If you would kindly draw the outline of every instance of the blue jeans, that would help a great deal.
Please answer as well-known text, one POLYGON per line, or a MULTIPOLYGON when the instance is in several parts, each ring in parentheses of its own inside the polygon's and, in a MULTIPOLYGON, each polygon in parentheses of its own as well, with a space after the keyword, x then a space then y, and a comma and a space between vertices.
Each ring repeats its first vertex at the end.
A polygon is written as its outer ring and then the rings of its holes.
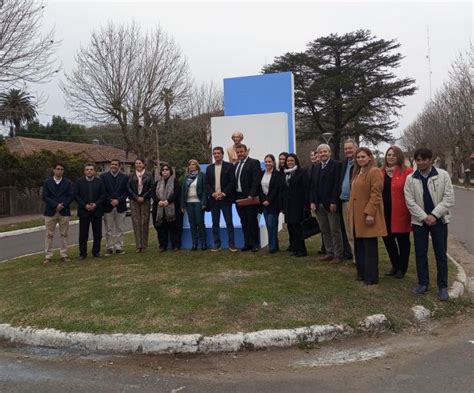
POLYGON ((232 204, 227 203, 223 203, 219 201, 214 201, 211 208, 212 222, 212 228, 214 244, 217 248, 221 246, 220 231, 220 212, 222 211, 226 225, 228 237, 228 246, 235 249, 234 230, 232 215, 232 204))
POLYGON ((264 206, 263 213, 266 224, 268 235, 268 241, 269 241, 268 245, 269 251, 279 251, 278 232, 278 225, 279 213, 268 213, 268 208, 264 206))
POLYGON ((442 222, 438 222, 435 226, 428 226, 424 224, 421 226, 413 225, 416 263, 418 279, 419 284, 429 286, 429 280, 428 253, 429 238, 429 234, 431 234, 432 242, 436 260, 437 270, 437 285, 439 289, 448 287, 448 275, 447 252, 447 245, 448 229, 447 224, 443 224, 442 222))
POLYGON ((202 246, 207 245, 206 236, 206 232, 204 220, 204 211, 201 203, 186 203, 186 209, 190 226, 193 245, 196 246, 198 245, 198 240, 200 241, 202 246))

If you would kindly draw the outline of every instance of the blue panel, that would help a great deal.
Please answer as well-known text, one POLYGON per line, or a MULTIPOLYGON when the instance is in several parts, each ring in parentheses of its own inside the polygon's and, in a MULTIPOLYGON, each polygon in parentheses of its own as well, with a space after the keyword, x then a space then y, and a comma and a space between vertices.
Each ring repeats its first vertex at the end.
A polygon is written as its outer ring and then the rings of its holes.
POLYGON ((293 76, 291 72, 279 73, 224 79, 224 112, 225 116, 244 115, 283 112, 288 113, 288 124, 289 152, 295 152, 294 139, 295 133, 294 124, 293 76))

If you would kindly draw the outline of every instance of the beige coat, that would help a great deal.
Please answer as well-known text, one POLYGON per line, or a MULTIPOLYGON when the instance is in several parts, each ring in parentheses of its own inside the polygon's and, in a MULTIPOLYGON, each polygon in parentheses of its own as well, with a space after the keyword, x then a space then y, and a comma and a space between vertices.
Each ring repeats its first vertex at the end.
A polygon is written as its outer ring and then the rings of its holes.
POLYGON ((352 182, 349 206, 349 228, 354 237, 363 238, 369 238, 383 236, 387 235, 384 213, 382 194, 383 186, 383 176, 379 168, 373 167, 367 173, 359 174, 352 182), (367 225, 365 221, 367 215, 373 216, 375 220, 374 225, 367 225))

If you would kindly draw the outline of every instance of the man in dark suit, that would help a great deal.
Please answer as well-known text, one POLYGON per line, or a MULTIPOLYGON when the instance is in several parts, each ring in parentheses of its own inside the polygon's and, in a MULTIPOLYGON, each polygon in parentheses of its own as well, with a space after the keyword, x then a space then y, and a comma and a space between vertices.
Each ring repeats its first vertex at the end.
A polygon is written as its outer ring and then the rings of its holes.
POLYGON ((311 209, 316 212, 327 254, 320 259, 326 261, 341 262, 343 258, 343 247, 341 227, 340 204, 340 183, 341 163, 331 159, 331 150, 328 144, 320 144, 317 149, 320 163, 315 166, 312 174, 310 195, 311 209))
POLYGON ((235 182, 234 167, 231 163, 223 161, 224 153, 223 147, 213 147, 214 163, 209 166, 206 171, 205 180, 206 193, 209 197, 209 201, 212 218, 212 227, 214 246, 211 251, 215 252, 219 251, 221 247, 220 230, 220 212, 222 211, 226 224, 228 239, 229 250, 233 252, 237 251, 235 245, 234 228, 232 218, 232 205, 235 194, 235 182))
POLYGON ((124 247, 123 238, 124 224, 126 216, 126 205, 128 177, 120 171, 121 162, 117 159, 113 159, 110 163, 110 171, 103 173, 100 177, 104 183, 105 193, 105 197, 103 205, 104 215, 104 221, 106 233, 106 251, 105 256, 113 255, 113 253, 124 254, 123 247, 124 247))
POLYGON ((80 254, 79 259, 84 260, 87 256, 87 244, 89 233, 89 226, 92 225, 93 239, 92 255, 95 257, 100 257, 100 244, 102 236, 102 226, 103 204, 105 197, 105 190, 104 185, 101 179, 95 176, 96 167, 94 163, 89 163, 84 166, 84 176, 78 179, 74 186, 74 191, 75 199, 78 205, 79 227, 79 250, 80 254))
MULTIPOLYGON (((260 161, 248 157, 248 151, 246 145, 241 144, 236 147, 236 152, 238 161, 235 165, 236 200, 255 197, 259 195, 260 191, 261 172, 260 161)), ((241 206, 237 206, 237 211, 239 215, 244 236, 245 244, 241 251, 249 251, 258 252, 260 244, 258 220, 258 205, 241 206)))
POLYGON ((46 231, 45 244, 46 255, 43 264, 46 265, 50 263, 53 255, 53 241, 56 225, 56 223, 59 227, 60 237, 60 256, 62 262, 70 262, 67 252, 69 223, 71 214, 70 205, 74 198, 72 183, 71 181, 63 177, 64 171, 64 166, 60 163, 56 163, 53 168, 53 176, 46 179, 43 186, 42 193, 42 198, 45 203, 44 215, 46 231))

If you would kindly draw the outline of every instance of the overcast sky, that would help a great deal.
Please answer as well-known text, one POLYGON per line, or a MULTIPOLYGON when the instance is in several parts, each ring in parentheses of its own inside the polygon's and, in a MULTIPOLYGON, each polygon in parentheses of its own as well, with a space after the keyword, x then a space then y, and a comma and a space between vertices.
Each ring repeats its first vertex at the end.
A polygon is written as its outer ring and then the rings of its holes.
POLYGON ((61 115, 72 121, 75 115, 66 109, 63 96, 57 84, 66 72, 71 72, 75 65, 74 56, 81 45, 88 45, 91 32, 109 21, 120 23, 135 20, 145 28, 159 25, 174 38, 188 60, 192 74, 196 82, 213 82, 222 87, 222 78, 258 74, 265 63, 271 63, 274 58, 289 51, 302 51, 310 40, 333 33, 343 34, 358 29, 370 29, 378 38, 397 39, 401 44, 401 51, 405 58, 396 73, 401 77, 414 77, 419 89, 414 96, 405 100, 406 105, 401 113, 399 128, 393 132, 396 136, 415 118, 429 98, 429 84, 427 54, 427 25, 430 33, 432 84, 433 93, 440 87, 446 78, 451 63, 460 51, 467 51, 472 35, 472 2, 298 2, 169 2, 151 1, 146 2, 106 1, 87 2, 81 1, 51 1, 47 2, 44 20, 45 30, 54 26, 57 39, 62 41, 57 56, 63 67, 58 76, 47 84, 29 88, 33 94, 43 93, 48 100, 40 110, 42 123, 49 121, 52 114, 61 115))

